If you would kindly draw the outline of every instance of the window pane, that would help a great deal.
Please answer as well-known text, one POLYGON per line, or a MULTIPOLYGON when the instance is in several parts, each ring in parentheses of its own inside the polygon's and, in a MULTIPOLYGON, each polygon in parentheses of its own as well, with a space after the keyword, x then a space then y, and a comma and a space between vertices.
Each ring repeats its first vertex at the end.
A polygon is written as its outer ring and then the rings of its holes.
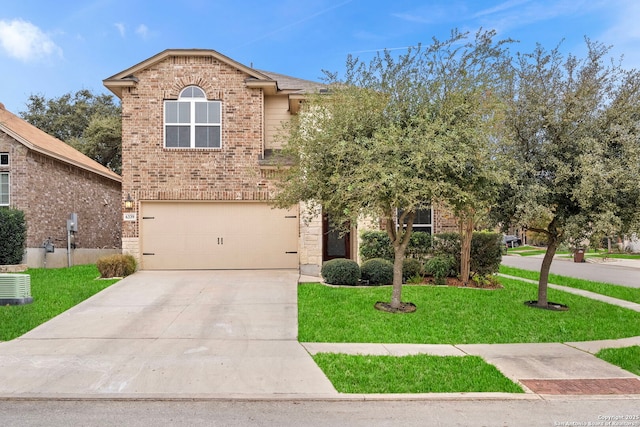
POLYGON ((178 118, 177 123, 190 123, 191 119, 190 118, 190 103, 188 102, 179 102, 178 105, 178 118))
POLYGON ((165 104, 165 123, 177 123, 178 119, 178 103, 173 101, 166 101, 165 104))
POLYGON ((220 126, 196 126, 195 131, 195 147, 202 148, 220 148, 221 144, 220 135, 220 126))
POLYGON ((416 217, 414 221, 414 224, 421 224, 425 225, 427 224, 431 224, 431 209, 421 209, 416 212, 416 217))
POLYGON ((212 101, 208 102, 199 102, 195 103, 196 117, 195 123, 220 124, 220 102, 216 101, 212 101))
POLYGON ((209 107, 208 110, 208 123, 213 124, 220 124, 221 122, 220 118, 221 110, 221 103, 217 101, 212 101, 214 102, 208 102, 209 107))
POLYGON ((9 154, 7 153, 0 153, 0 165, 8 165, 9 163, 9 154))
POLYGON ((0 174, 0 205, 8 205, 9 203, 9 174, 7 173, 2 173, 4 174, 0 174))
POLYGON ((195 123, 208 123, 207 120, 207 111, 208 103, 200 102, 196 102, 195 105, 195 123))
POLYGON ((181 98, 205 98, 205 95, 203 91, 199 88, 194 86, 191 86, 186 88, 181 92, 180 97, 181 98))
POLYGON ((165 143, 165 147, 176 148, 174 147, 185 148, 190 148, 190 126, 167 126, 166 129, 165 143))

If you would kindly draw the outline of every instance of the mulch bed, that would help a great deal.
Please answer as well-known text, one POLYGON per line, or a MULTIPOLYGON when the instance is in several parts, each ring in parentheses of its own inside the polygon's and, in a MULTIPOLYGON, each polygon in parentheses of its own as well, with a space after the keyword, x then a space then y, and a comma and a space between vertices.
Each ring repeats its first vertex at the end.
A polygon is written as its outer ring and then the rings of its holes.
MULTIPOLYGON (((495 280, 490 283, 486 284, 479 284, 471 279, 466 285, 459 278, 455 277, 446 277, 446 286, 455 287, 461 287, 481 289, 501 289, 504 287, 495 280)), ((419 284, 429 285, 433 285, 437 286, 433 277, 427 277, 419 284)))

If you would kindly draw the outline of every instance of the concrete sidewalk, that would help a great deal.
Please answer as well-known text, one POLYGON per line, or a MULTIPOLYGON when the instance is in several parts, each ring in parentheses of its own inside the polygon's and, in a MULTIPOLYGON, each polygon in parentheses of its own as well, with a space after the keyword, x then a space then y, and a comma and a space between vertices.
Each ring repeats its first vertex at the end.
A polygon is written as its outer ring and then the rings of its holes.
POLYGON ((142 271, 126 278, 14 341, 0 343, 0 399, 213 399, 360 400, 383 399, 538 399, 556 395, 604 394, 640 399, 640 378, 604 362, 591 354, 603 347, 640 345, 640 337, 592 343, 467 345, 341 344, 297 343, 297 281, 318 281, 318 278, 299 277, 293 270, 261 271, 142 271), (467 393, 415 395, 347 395, 338 393, 310 356, 316 352, 331 352, 399 355, 421 353, 441 355, 478 355, 493 364, 507 376, 525 386, 526 394, 467 393))
MULTIPOLYGON (((302 343, 310 354, 325 353, 342 353, 347 354, 403 356, 407 355, 424 354, 439 356, 461 356, 470 355, 479 356, 497 368, 508 378, 521 385, 528 395, 544 396, 549 399, 553 396, 610 395, 640 399, 640 377, 596 357, 595 353, 604 348, 619 348, 640 345, 640 336, 621 339, 584 342, 554 343, 486 344, 463 344, 453 345, 431 344, 384 344, 352 343, 302 343)), ((640 305, 573 288, 549 284, 549 287, 561 290, 640 312, 640 305)), ((318 278, 302 277, 301 282, 318 281, 318 278)), ((515 279, 532 282, 526 279, 514 277, 515 279)))

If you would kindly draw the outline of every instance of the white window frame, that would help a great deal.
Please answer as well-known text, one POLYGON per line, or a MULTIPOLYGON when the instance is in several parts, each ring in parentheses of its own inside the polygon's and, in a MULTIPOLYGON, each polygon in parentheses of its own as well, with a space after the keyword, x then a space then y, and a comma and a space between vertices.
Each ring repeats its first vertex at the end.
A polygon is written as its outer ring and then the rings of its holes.
POLYGON ((0 206, 9 206, 10 204, 10 191, 11 187, 10 182, 10 177, 9 172, 0 172, 0 206), (7 192, 3 194, 3 178, 6 177, 6 184, 7 192), (6 202, 3 202, 3 196, 6 196, 6 202))
MULTIPOLYGON (((205 149, 218 150, 222 148, 222 102, 218 100, 207 100, 205 92, 197 86, 188 86, 182 90, 177 100, 164 100, 163 124, 164 134, 164 148, 171 149, 205 149), (167 145, 167 131, 172 128, 188 128, 188 146, 167 145), (201 145, 203 141, 196 131, 205 130, 207 137, 213 136, 217 141, 217 145, 201 145), (170 106, 175 106, 175 112, 169 110, 170 106), (203 106, 205 115, 203 121, 203 106), (170 116, 175 116, 175 120, 170 116)), ((186 133, 182 133, 177 129, 176 136, 179 144, 180 136, 187 137, 186 133)))
POLYGON ((9 153, 5 152, 0 152, 0 166, 9 166, 10 159, 9 157, 9 153), (7 159, 6 160, 6 161, 3 160, 7 159))
MULTIPOLYGON (((434 219, 434 210, 432 204, 428 209, 430 210, 430 223, 418 223, 414 222, 412 227, 413 232, 418 231, 424 232, 424 229, 428 228, 429 229, 428 233, 432 235, 434 231, 433 227, 434 219), (422 229, 416 229, 420 227, 422 229)), ((400 228, 399 220, 401 212, 400 210, 396 210, 396 229, 400 228)), ((423 209, 418 209, 418 211, 423 211, 427 208, 423 209)), ((407 224, 402 224, 403 228, 407 224)))

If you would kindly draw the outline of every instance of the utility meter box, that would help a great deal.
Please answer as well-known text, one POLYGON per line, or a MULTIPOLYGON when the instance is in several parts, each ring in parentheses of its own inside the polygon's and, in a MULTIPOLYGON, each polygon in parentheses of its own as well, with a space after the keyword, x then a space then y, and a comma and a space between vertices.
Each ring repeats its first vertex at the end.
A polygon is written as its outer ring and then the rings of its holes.
POLYGON ((77 232, 78 230, 78 218, 76 213, 72 213, 67 221, 67 230, 71 232, 77 232))

